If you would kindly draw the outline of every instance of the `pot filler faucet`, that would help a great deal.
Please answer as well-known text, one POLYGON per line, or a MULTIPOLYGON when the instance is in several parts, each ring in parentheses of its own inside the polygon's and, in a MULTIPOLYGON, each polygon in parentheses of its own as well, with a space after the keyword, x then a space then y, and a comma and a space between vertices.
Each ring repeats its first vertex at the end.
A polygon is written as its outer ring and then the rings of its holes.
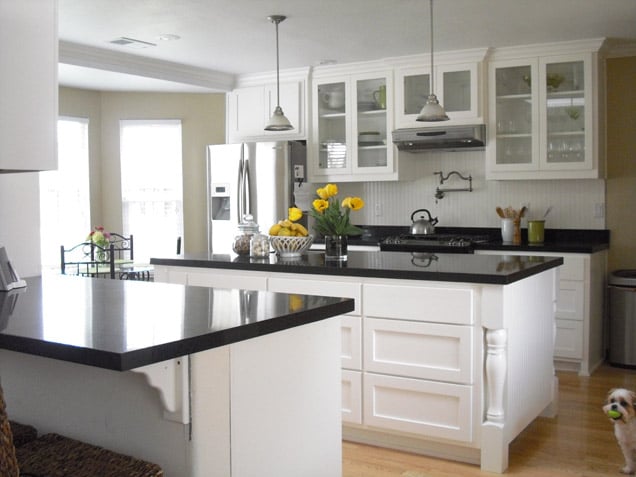
POLYGON ((436 188, 435 196, 436 200, 444 198, 446 192, 454 192, 465 191, 472 192, 472 176, 469 174, 467 178, 457 171, 452 171, 445 176, 442 170, 438 172, 433 173, 440 176, 440 185, 442 185, 453 175, 457 175, 461 179, 469 182, 469 188, 446 188, 442 189, 439 187, 436 188))

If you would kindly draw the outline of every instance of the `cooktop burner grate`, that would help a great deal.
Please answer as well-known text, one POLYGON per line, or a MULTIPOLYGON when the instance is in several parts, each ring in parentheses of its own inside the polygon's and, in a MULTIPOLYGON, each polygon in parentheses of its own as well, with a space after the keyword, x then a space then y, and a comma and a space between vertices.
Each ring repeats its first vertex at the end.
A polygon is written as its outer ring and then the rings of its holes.
POLYGON ((391 236, 386 238, 380 242, 380 250, 387 251, 425 252, 468 253, 473 253, 474 247, 474 243, 485 242, 490 239, 488 235, 474 235, 442 234, 430 234, 428 235, 407 235, 391 236))

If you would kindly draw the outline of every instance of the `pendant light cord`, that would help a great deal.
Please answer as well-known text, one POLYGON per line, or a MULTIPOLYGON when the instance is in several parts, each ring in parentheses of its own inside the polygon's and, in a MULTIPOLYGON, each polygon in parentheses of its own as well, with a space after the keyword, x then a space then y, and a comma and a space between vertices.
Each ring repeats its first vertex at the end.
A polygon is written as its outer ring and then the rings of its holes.
POLYGON ((275 22, 276 32, 276 67, 277 89, 277 106, 280 106, 280 90, 279 67, 279 38, 278 27, 281 20, 276 18, 275 22))
POLYGON ((434 86, 433 55, 434 48, 433 47, 434 43, 433 42, 434 35, 433 34, 433 0, 430 0, 430 44, 431 52, 430 50, 431 64, 431 69, 430 76, 431 74, 430 84, 430 88, 429 95, 432 95, 434 91, 434 86))

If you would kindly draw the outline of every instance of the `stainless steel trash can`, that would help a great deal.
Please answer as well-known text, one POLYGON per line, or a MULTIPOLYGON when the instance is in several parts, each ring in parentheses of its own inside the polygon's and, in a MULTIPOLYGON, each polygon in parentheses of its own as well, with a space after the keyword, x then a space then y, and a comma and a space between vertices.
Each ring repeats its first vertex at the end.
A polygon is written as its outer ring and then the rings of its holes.
POLYGON ((614 366, 636 368, 636 270, 617 270, 611 273, 608 281, 609 291, 609 363, 614 366))

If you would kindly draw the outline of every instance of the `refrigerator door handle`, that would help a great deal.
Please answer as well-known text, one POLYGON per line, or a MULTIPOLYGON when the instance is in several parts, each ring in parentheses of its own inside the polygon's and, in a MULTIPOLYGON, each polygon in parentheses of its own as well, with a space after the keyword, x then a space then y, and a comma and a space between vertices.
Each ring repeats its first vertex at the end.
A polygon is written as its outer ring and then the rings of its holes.
POLYGON ((250 192, 251 188, 250 177, 250 164, 249 159, 245 159, 243 168, 244 180, 243 178, 244 190, 244 213, 253 215, 251 208, 252 208, 251 196, 250 192))
POLYGON ((239 165, 238 174, 238 188, 237 193, 238 197, 237 204, 237 222, 242 223, 245 212, 245 175, 245 166, 244 149, 245 145, 241 144, 241 149, 239 165))

